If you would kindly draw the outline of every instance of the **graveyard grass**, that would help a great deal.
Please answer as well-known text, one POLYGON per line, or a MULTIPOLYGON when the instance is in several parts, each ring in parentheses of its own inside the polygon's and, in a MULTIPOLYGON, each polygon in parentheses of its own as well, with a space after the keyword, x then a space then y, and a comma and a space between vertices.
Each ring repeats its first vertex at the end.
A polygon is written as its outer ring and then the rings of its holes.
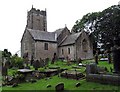
MULTIPOLYGON (((13 88, 10 86, 6 86, 2 87, 3 92, 5 91, 6 92, 8 90, 16 90, 22 92, 19 90, 27 90, 25 91, 32 90, 51 90, 55 91, 55 86, 59 83, 63 82, 64 84, 65 91, 66 90, 88 90, 88 91, 89 92, 89 90, 107 90, 107 91, 109 90, 110 91, 111 89, 112 92, 116 90, 119 90, 120 92, 120 86, 108 85, 97 83, 90 82, 86 82, 86 79, 74 80, 76 79, 68 79, 60 77, 59 78, 57 74, 56 76, 51 77, 51 79, 47 79, 47 81, 44 77, 44 79, 37 80, 37 82, 36 83, 32 83, 28 82, 19 84, 18 86, 13 88), (79 81, 81 85, 79 87, 75 87, 76 83, 78 83, 79 81), (47 85, 51 85, 51 87, 47 88, 47 85)), ((68 65, 70 66, 66 65, 66 62, 62 62, 58 61, 59 62, 55 62, 55 64, 51 65, 50 63, 49 65, 50 67, 59 66, 62 68, 66 68, 70 70, 72 69, 72 66, 76 66, 76 64, 68 65)), ((110 72, 110 67, 114 67, 113 66, 112 64, 108 64, 108 62, 102 61, 103 62, 99 62, 99 66, 103 66, 107 67, 110 72)), ((81 72, 84 73, 85 73, 85 68, 81 68, 77 70, 81 72)), ((86 63, 94 62, 93 60, 87 60, 82 63, 88 64, 86 63)), ((9 71, 9 75, 13 75, 11 74, 15 72, 15 70, 11 70, 11 68, 9 71)))

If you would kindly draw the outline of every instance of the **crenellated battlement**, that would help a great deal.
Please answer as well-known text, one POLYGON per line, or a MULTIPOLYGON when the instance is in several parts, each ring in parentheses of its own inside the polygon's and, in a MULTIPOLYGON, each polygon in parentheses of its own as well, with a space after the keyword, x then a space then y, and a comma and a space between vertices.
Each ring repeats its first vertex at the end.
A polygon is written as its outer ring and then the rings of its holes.
POLYGON ((32 7, 30 11, 28 11, 28 15, 33 14, 41 15, 46 16, 46 9, 44 10, 37 9, 32 7))
POLYGON ((47 16, 46 9, 44 10, 42 10, 34 8, 33 9, 33 5, 31 9, 31 10, 27 12, 27 26, 28 28, 42 31, 47 31, 47 16))

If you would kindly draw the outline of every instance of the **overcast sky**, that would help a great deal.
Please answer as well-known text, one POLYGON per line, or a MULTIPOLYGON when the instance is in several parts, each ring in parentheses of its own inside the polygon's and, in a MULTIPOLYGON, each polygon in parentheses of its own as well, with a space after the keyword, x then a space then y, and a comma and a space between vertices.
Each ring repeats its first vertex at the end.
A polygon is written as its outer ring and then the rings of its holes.
POLYGON ((0 3, 0 50, 8 49, 13 54, 20 50, 20 43, 22 36, 23 32, 24 32, 27 21, 27 11, 29 11, 33 4, 33 7, 41 10, 45 10, 46 7, 47 11, 47 28, 49 32, 55 31, 56 29, 65 27, 65 23, 70 30, 75 23, 75 21, 82 18, 82 16, 90 12, 96 12, 101 11, 113 5, 117 5, 119 1, 120 0, 1 0, 0 3))

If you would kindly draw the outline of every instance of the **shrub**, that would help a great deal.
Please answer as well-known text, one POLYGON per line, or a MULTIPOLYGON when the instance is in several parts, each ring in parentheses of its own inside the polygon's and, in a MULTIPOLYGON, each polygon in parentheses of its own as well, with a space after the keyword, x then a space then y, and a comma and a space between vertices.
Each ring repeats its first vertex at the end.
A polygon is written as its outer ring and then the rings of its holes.
POLYGON ((13 57, 12 55, 11 61, 12 67, 23 68, 23 59, 22 58, 15 55, 13 57))

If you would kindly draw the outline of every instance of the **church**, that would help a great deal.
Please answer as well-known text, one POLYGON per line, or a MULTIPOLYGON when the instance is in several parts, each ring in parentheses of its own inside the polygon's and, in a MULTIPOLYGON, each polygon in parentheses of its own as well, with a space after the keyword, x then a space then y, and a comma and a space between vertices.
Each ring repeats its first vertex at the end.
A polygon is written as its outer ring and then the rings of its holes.
POLYGON ((90 40, 89 35, 84 31, 80 31, 82 32, 76 33, 70 32, 70 31, 66 26, 62 28, 60 28, 52 32, 48 32, 47 29, 47 14, 46 10, 40 10, 32 7, 30 11, 27 12, 27 24, 21 40, 21 55, 22 57, 27 54, 29 60, 31 60, 31 58, 33 58, 37 60, 49 58, 51 61, 55 52, 57 56, 57 58, 62 59, 66 59, 68 56, 70 60, 76 60, 80 58, 83 59, 92 59, 93 57, 93 46, 90 40))

